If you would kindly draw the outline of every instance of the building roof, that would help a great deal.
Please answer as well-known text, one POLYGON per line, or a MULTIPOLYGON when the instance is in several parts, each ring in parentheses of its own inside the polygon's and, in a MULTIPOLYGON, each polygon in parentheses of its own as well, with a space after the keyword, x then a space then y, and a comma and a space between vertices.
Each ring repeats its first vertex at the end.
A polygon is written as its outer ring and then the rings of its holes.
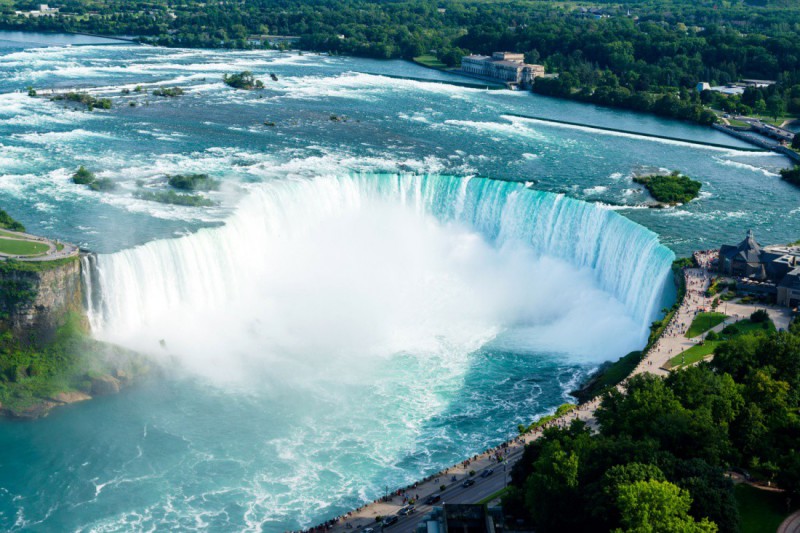
POLYGON ((761 247, 756 240, 753 231, 749 230, 746 238, 736 246, 725 245, 721 247, 720 254, 731 260, 738 260, 750 263, 757 263, 761 262, 761 247))
POLYGON ((800 267, 798 267, 788 273, 781 281, 777 286, 795 290, 800 290, 800 267))
POLYGON ((462 59, 482 60, 485 60, 490 59, 490 56, 480 55, 468 55, 470 56, 466 56, 462 59))
POLYGON ((525 64, 519 61, 499 60, 495 60, 497 61, 492 61, 492 64, 495 65, 505 66, 517 68, 517 67, 526 66, 525 64))

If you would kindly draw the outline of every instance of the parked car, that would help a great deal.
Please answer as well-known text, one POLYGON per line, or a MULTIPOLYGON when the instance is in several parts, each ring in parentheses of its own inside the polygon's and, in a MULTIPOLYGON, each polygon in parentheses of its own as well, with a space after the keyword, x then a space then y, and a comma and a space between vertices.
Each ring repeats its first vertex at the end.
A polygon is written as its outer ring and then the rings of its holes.
POLYGON ((475 480, 473 479, 466 479, 462 484, 463 487, 469 487, 475 484, 475 480))
POLYGON ((406 516, 411 514, 415 511, 415 507, 412 505, 408 505, 404 507, 403 507, 399 510, 397 514, 401 516, 406 516))
POLYGON ((481 476, 482 478, 486 478, 490 476, 494 472, 493 469, 486 469, 481 474, 481 476))
POLYGON ((393 515, 385 518, 382 523, 384 527, 389 526, 395 523, 400 519, 397 515, 393 515))
POLYGON ((436 494, 428 496, 424 501, 424 505, 431 505, 440 501, 441 500, 441 496, 437 494, 436 494))
POLYGON ((364 529, 363 528, 362 533, 375 533, 375 529, 370 527, 368 527, 364 529))
POLYGON ((733 467, 732 471, 741 475, 748 481, 751 481, 752 477, 748 471, 742 468, 738 467, 733 467))

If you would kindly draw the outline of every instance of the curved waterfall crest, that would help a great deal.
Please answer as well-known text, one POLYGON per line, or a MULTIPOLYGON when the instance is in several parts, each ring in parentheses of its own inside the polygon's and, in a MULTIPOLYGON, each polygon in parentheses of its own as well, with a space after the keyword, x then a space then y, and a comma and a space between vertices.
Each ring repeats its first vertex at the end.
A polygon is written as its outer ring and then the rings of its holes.
POLYGON ((463 224, 484 236, 487 241, 499 247, 511 242, 523 242, 536 253, 561 259, 579 268, 590 269, 599 287, 623 303, 629 314, 646 327, 658 311, 674 254, 659 242, 655 233, 609 209, 561 195, 529 189, 523 183, 432 175, 398 175, 358 174, 273 181, 253 187, 224 226, 201 230, 189 236, 154 241, 127 250, 84 259, 90 320, 96 333, 108 327, 138 327, 151 315, 184 305, 202 308, 222 307, 227 300, 246 291, 250 283, 264 273, 262 266, 281 259, 271 255, 270 241, 289 239, 328 216, 350 212, 372 202, 398 203, 421 214, 432 215, 441 222, 463 224))

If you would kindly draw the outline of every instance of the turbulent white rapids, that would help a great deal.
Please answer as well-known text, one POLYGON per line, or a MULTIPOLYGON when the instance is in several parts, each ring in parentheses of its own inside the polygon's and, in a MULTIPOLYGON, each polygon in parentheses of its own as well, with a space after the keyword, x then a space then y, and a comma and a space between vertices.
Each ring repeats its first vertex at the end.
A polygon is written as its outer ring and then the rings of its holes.
POLYGON ((84 260, 91 322, 96 335, 140 348, 152 348, 163 338, 168 348, 200 361, 209 352, 204 364, 216 368, 226 352, 257 352, 261 359, 279 353, 325 352, 339 356, 361 352, 377 355, 428 350, 435 343, 458 343, 471 350, 501 334, 519 350, 529 344, 586 358, 604 359, 637 347, 658 309, 673 255, 652 232, 607 209, 558 195, 531 190, 519 183, 440 176, 352 175, 273 181, 255 186, 226 225, 180 238, 156 241, 125 251, 84 260))

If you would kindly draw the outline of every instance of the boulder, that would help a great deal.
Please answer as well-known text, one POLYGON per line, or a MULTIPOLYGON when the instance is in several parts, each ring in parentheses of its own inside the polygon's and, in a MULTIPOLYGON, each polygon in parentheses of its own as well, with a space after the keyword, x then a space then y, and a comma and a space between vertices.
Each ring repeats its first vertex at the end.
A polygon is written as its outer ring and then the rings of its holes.
POLYGON ((97 396, 119 393, 120 388, 120 384, 117 379, 109 375, 101 375, 103 376, 91 378, 91 394, 97 396))
POLYGON ((60 392, 52 396, 50 399, 57 402, 65 404, 69 404, 87 400, 91 399, 91 396, 83 392, 75 391, 63 391, 65 392, 60 392))

